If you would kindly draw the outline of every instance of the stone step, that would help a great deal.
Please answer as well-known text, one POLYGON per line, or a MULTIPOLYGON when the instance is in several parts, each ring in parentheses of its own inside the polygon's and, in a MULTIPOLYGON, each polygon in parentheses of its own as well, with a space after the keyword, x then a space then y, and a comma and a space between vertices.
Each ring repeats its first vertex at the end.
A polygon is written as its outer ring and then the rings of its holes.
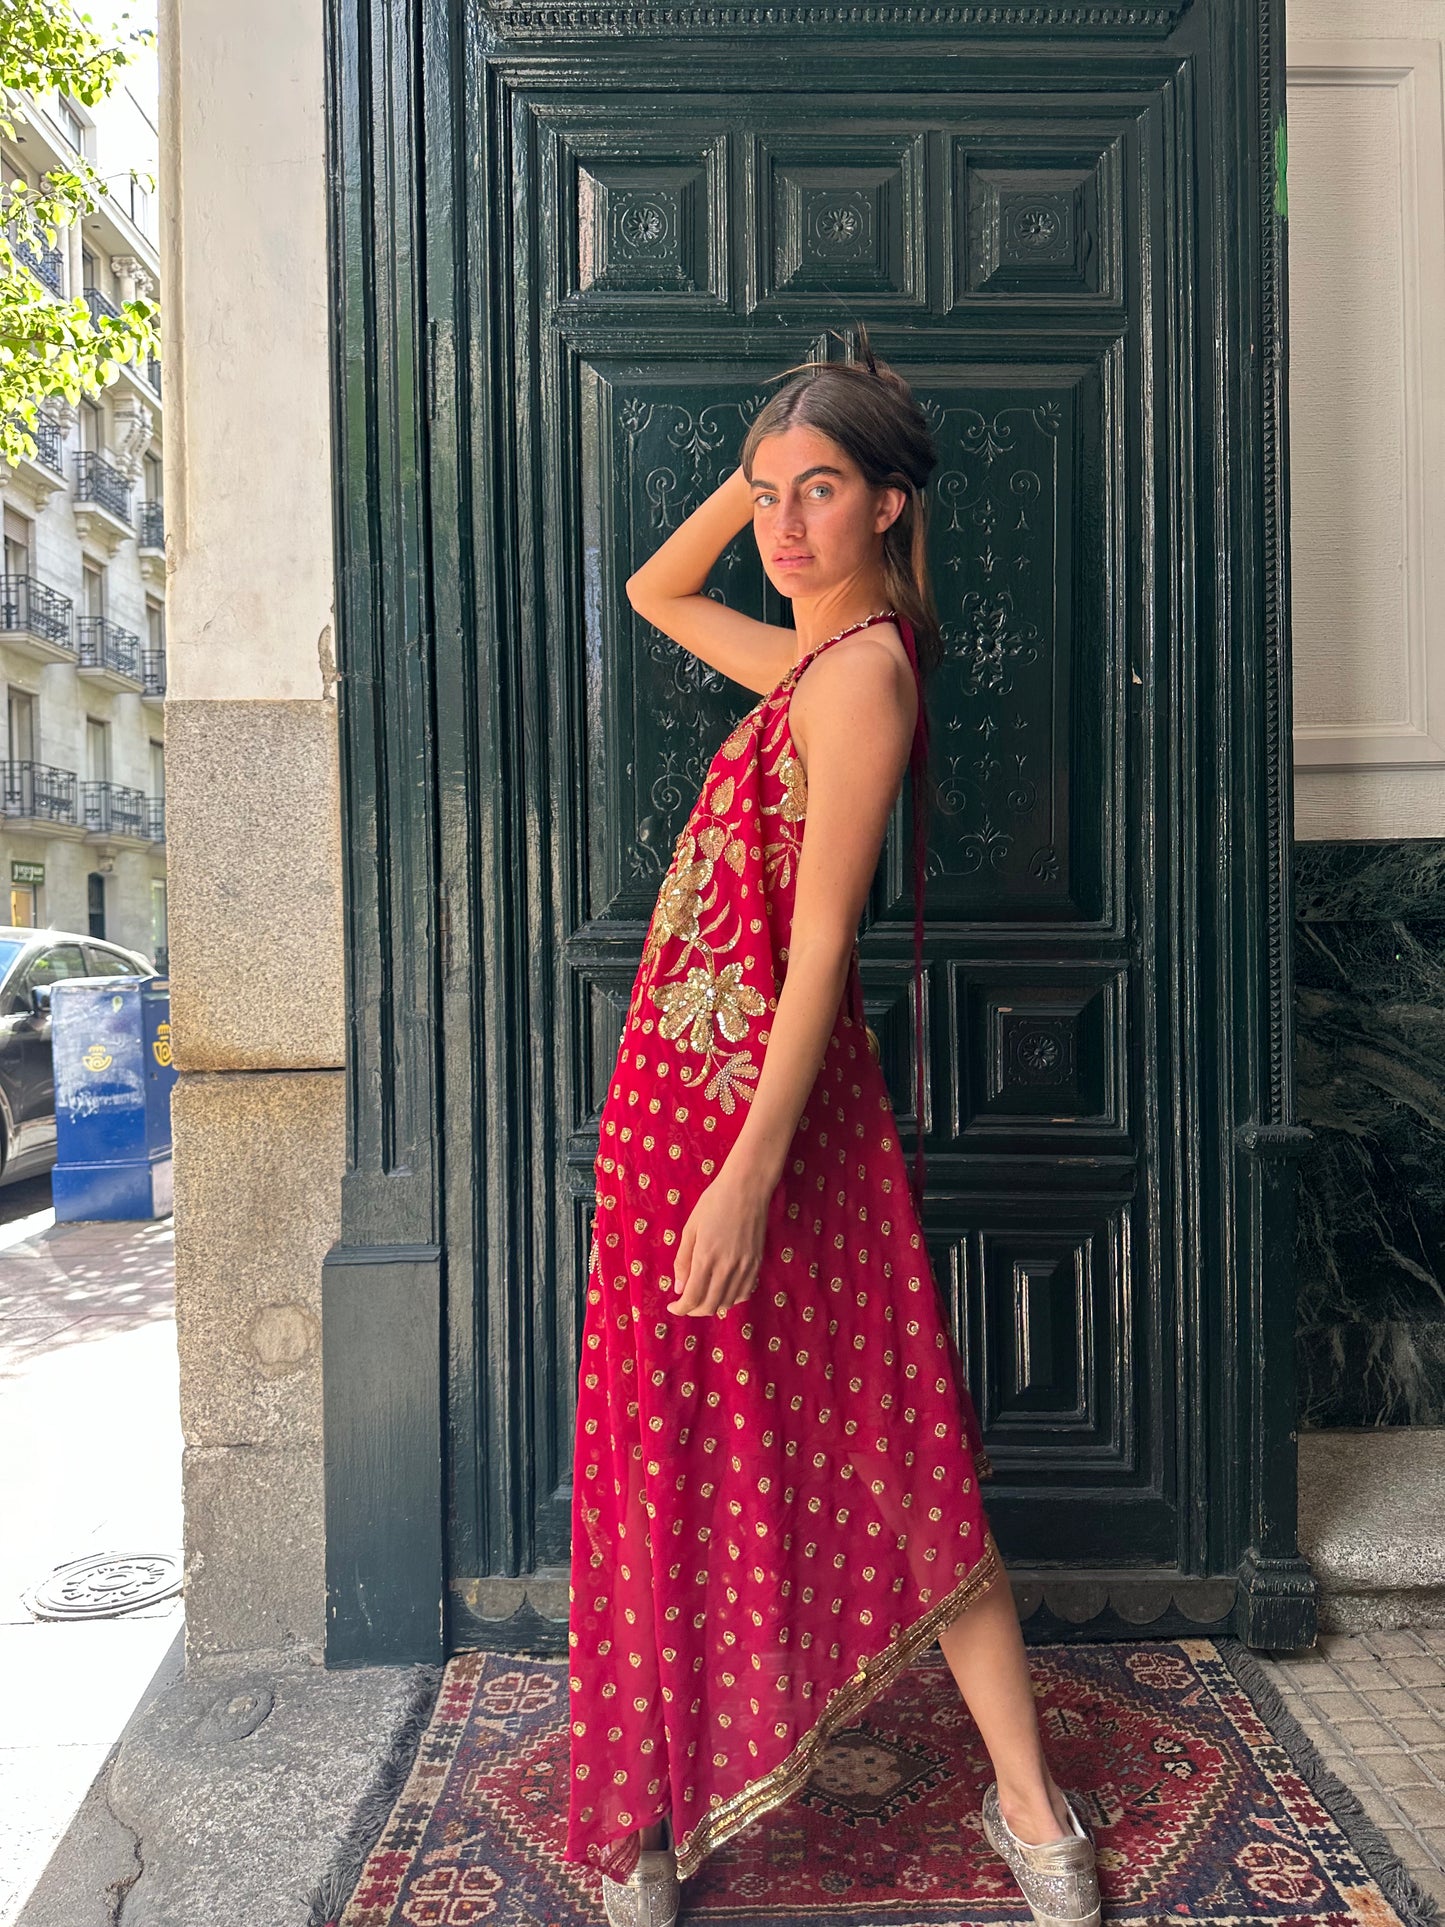
POLYGON ((1411 1426, 1301 1431, 1299 1435, 1299 1538, 1320 1587, 1320 1629, 1329 1632, 1358 1632, 1407 1626, 1445 1626, 1445 1428, 1411 1426))

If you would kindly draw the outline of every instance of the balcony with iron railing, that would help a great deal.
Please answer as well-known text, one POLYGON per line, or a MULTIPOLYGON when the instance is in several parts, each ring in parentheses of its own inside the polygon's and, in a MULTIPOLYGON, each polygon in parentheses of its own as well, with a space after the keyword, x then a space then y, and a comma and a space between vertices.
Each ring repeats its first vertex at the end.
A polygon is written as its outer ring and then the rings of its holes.
POLYGON ((73 607, 70 599, 28 574, 0 574, 0 640, 18 652, 43 662, 74 660, 75 652, 72 623, 73 607))
POLYGON ((142 697, 144 701, 162 702, 166 692, 166 660, 164 648, 146 648, 141 651, 141 666, 143 685, 142 697))
POLYGON ((162 376, 160 362, 153 357, 148 357, 146 364, 146 378, 157 396, 162 395, 162 376))
POLYGON ((7 818, 21 818, 37 824, 76 826, 77 778, 75 772, 29 760, 2 760, 0 764, 0 814, 7 818))
POLYGON ((94 503, 124 523, 129 531, 131 524, 131 486, 122 472, 96 451, 82 450, 77 455, 76 499, 78 503, 94 503))
POLYGON ((84 616, 77 620, 78 643, 76 659, 78 672, 92 680, 110 683, 122 687, 133 687, 142 683, 140 637, 104 617, 84 616))
POLYGON ((87 781, 80 784, 82 823, 90 839, 131 839, 138 842, 149 842, 149 800, 142 791, 108 781, 87 781))
POLYGON ((147 826, 149 839, 154 842, 164 843, 166 839, 165 826, 165 796, 147 798, 147 826))
POLYGON ((31 432, 36 443, 36 459, 58 476, 64 476, 63 454, 64 438, 62 430, 56 422, 42 415, 31 432))
POLYGON ((20 456, 15 462, 0 463, 0 481, 13 486, 30 498, 30 503, 37 510, 44 508, 52 495, 64 487, 63 433, 54 419, 42 413, 38 414, 32 427, 17 411, 10 416, 10 424, 22 433, 30 435, 34 446, 33 454, 20 456))
POLYGON ((58 297, 63 293, 64 280, 62 250, 58 245, 39 244, 22 236, 17 222, 6 226, 6 233, 18 262, 33 273, 47 290, 58 297))
POLYGON ((164 502, 148 500, 140 503, 138 513, 138 544, 141 549, 164 552, 165 543, 164 502))
POLYGON ((113 556, 124 539, 133 533, 130 482, 120 469, 94 450, 80 450, 76 459, 76 479, 73 505, 76 524, 82 538, 90 538, 113 556))
POLYGON ((122 310, 111 298, 95 287, 85 287, 84 292, 84 299, 93 321, 98 322, 104 317, 122 319, 122 310))

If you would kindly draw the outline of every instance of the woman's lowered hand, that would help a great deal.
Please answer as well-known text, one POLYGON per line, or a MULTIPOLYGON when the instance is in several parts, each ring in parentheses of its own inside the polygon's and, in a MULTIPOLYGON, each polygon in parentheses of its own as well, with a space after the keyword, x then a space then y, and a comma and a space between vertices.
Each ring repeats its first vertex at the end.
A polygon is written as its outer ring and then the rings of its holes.
POLYGON ((674 1296, 667 1309, 674 1314, 696 1317, 725 1314, 729 1307, 748 1299, 758 1284, 772 1186, 763 1185, 744 1173, 729 1173, 727 1162, 699 1197, 680 1232, 674 1279, 674 1296))

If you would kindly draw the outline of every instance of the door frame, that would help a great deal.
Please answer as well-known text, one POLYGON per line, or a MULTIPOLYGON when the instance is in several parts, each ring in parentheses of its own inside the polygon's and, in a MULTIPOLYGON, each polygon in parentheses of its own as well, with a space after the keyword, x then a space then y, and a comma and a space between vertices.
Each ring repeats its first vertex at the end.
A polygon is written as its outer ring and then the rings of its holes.
MULTIPOLYGON (((489 1304, 516 1309, 530 1241, 529 1203, 508 1180, 530 1128, 524 995, 529 939, 513 867, 533 857, 540 826, 508 799, 523 795, 508 733, 525 700, 516 654, 499 647, 486 585, 506 569, 508 498, 488 427, 507 404, 496 361, 461 344, 505 335, 504 302, 473 319, 470 290, 492 243, 487 155, 456 151, 463 87, 494 88, 496 74, 467 71, 477 56, 468 14, 487 0, 327 0, 326 53, 335 564, 348 1017, 347 1146, 339 1238, 322 1266, 328 1666, 439 1660, 459 1621, 447 1584, 449 1379, 481 1372, 504 1417, 519 1397, 501 1340, 484 1359, 461 1351, 447 1323, 444 1161, 449 1147, 489 1175, 475 1221, 489 1304), (482 764, 497 774, 461 798, 443 785, 448 721, 475 716, 482 764), (496 1095, 485 1115, 446 1086, 444 1037, 477 1008, 474 1084, 496 1095), (480 526, 488 554, 471 553, 472 491, 498 507, 480 526), (483 930, 498 968, 479 974, 483 930)), ((895 29, 994 41, 1053 29, 1061 39, 1137 37, 1153 55, 1185 18, 1241 82, 1208 147, 1217 206, 1228 182, 1258 183, 1245 253, 1200 328, 1216 346, 1208 466, 1218 543, 1219 648, 1206 723, 1220 773, 1200 821, 1218 853, 1214 995, 1218 1101, 1186 1147, 1212 1171, 1225 1315, 1234 1321, 1239 1372, 1213 1386, 1189 1487, 1201 1508, 1207 1488, 1226 1523, 1230 1569, 1199 1577, 1150 1572, 1010 1571, 1030 1640, 1225 1631, 1266 1649, 1312 1642, 1316 1589, 1296 1535, 1294 1204, 1297 1163, 1310 1135, 1294 1121, 1293 1050, 1283 0, 1237 9, 1220 0, 1108 0, 1108 4, 897 4, 884 9, 895 29)), ((638 34, 713 34, 713 20, 774 37, 862 17, 853 4, 697 8, 571 0, 495 0, 486 15, 500 55, 550 42, 554 62, 584 58, 588 32, 613 45, 625 14, 638 34)), ((502 1568, 461 1611, 467 1643, 561 1648, 566 1575, 527 1572, 520 1454, 505 1425, 480 1503, 502 1568)))

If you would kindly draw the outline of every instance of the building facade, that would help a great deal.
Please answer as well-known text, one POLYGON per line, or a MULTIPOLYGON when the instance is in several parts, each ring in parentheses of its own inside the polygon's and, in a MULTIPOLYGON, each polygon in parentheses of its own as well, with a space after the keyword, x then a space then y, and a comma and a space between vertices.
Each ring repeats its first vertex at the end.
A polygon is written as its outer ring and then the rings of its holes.
MULTIPOLYGON (((873 10, 822 9, 847 133, 818 132, 820 81, 802 114, 738 80, 751 40, 714 41, 734 11, 504 4, 457 9, 351 4, 229 6, 169 0, 166 375, 185 422, 169 453, 176 1178, 191 1662, 417 1656, 469 1638, 555 1639, 564 1616, 569 1343, 590 1178, 587 1125, 667 813, 684 796, 700 692, 660 704, 670 659, 614 606, 623 536, 651 542, 726 442, 705 410, 721 391, 739 424, 757 369, 799 359, 827 290, 931 350, 970 308, 987 382, 1057 380, 1061 403, 1018 408, 1030 458, 985 435, 956 437, 955 511, 996 458, 1026 522, 1044 475, 1111 473, 1120 490, 1071 525, 1082 551, 1108 530, 1119 580, 1158 561, 1153 656, 1080 658, 1116 678, 1107 718, 1155 716, 1160 758, 1195 757, 1177 850, 1205 852, 1187 884, 1222 898, 1166 948, 1181 971, 1237 1012, 1140 1157, 1184 1143, 1215 1189, 1181 1273, 1214 1295, 1126 1325, 1120 1304, 1161 1291, 1158 1268, 1119 1263, 1120 1191, 1152 1208, 1156 1166, 1119 1173, 1135 1105, 1120 1022, 1132 938, 1108 956, 1045 942, 1020 972, 1004 942, 966 957, 930 1042, 946 1128, 1005 1159, 1061 1121, 1095 1135, 1097 1235, 1078 1236, 1062 1194, 1022 1225, 934 1226, 986 1382, 1009 1393, 996 1509, 1016 1543, 1069 1543, 1073 1571, 1022 1568, 1034 1623, 1202 1626, 1304 1637, 1315 1601, 1295 1543, 1294 1432, 1432 1423, 1427 1398, 1358 1401, 1334 1333, 1368 1348, 1390 1289, 1419 1290, 1405 1321, 1428 1366, 1441 1325, 1390 1214, 1432 1224, 1430 1101, 1372 1086, 1383 1213, 1363 1211, 1343 1271, 1319 1231, 1342 1222, 1328 1148, 1367 1067, 1364 1040, 1395 915, 1438 894, 1445 764, 1424 691, 1442 639, 1429 542, 1442 392, 1422 329, 1445 210, 1436 152, 1445 10, 1438 0, 1297 0, 1299 65, 1275 6, 1032 7, 1022 50, 1008 8, 892 8, 899 26, 970 34, 967 62, 936 49, 895 88, 839 43, 873 10), (1354 152, 1386 157, 1410 190, 1388 239, 1397 271, 1367 316, 1354 296, 1378 227, 1354 152), (1243 307, 1195 314, 1191 353, 1170 333, 1219 263, 1226 189, 1250 183, 1252 238, 1217 282, 1246 286, 1243 307), (1287 471, 1260 388, 1281 379, 1284 220, 1290 219, 1292 526, 1268 493, 1287 471), (1123 1340, 1174 1334, 1194 1362, 1168 1423, 1128 1427, 1157 1386, 1123 1340), (1025 56, 1074 73, 1081 124, 1063 132, 1006 95, 1025 56), (587 743, 618 720, 599 664, 623 662, 655 791, 616 809, 633 742, 587 743), (1288 529, 1302 594, 1292 633, 1300 706, 1292 790, 1281 549, 1288 529), (1117 1601, 1103 1560, 1109 1482, 1141 1548, 1117 1601), (1193 542, 1149 552, 1131 516, 1142 499, 1186 510, 1193 542), (1195 227, 1182 168, 1200 112, 1217 221, 1195 227), (1128 386, 1148 321, 1161 375, 1152 415, 1128 386), (1107 466, 1143 426, 1173 440, 1151 469, 1107 466), (952 120, 938 98, 978 85, 997 55, 988 112, 952 120), (1197 653, 1187 700, 1158 676, 1187 632, 1197 653), (254 954, 287 943, 286 995, 259 981, 254 954), (1295 1169, 1305 1198, 1299 1305, 1290 1275, 1295 1169), (1017 374, 1019 327, 1067 318, 1017 374), (1334 974, 1331 1029, 1309 997, 1324 947, 1334 974), (1107 422, 1051 469, 1054 434, 1107 422), (742 307, 773 332, 760 344, 725 332, 742 307), (1285 171, 1285 83, 1305 154, 1285 171), (598 795, 595 841, 566 812, 598 795), (1031 1380, 1006 1349, 1020 1331, 1034 1347, 1031 1380), (1167 284, 1173 295, 1146 316, 1126 303, 1167 284), (1104 1468, 1078 1505, 1067 1472, 1104 1468), (1021 991, 1033 1029, 1008 1042, 1021 991), (1297 1426, 1296 1359, 1310 1399, 1297 1426)), ((1043 860, 1028 884, 1058 929, 1075 877, 1043 860)), ((741 10, 781 46, 804 9, 741 10)), ((880 999, 896 957, 870 957, 880 999)))
MULTIPOLYGON (((161 375, 159 363, 127 364, 100 396, 44 404, 34 459, 0 470, 3 503, 3 572, 0 576, 0 660, 5 712, 0 808, 0 876, 8 890, 0 917, 12 924, 57 927, 109 938, 168 967, 164 752, 165 640, 165 552, 161 375)), ((27 104, 13 139, 0 146, 5 178, 35 184, 50 168, 71 166, 78 151, 112 181, 112 195, 37 261, 42 280, 59 296, 82 294, 95 315, 115 314, 126 299, 158 297, 155 195, 125 175, 132 166, 154 176, 158 136, 142 68, 93 112, 57 98, 27 104)))

